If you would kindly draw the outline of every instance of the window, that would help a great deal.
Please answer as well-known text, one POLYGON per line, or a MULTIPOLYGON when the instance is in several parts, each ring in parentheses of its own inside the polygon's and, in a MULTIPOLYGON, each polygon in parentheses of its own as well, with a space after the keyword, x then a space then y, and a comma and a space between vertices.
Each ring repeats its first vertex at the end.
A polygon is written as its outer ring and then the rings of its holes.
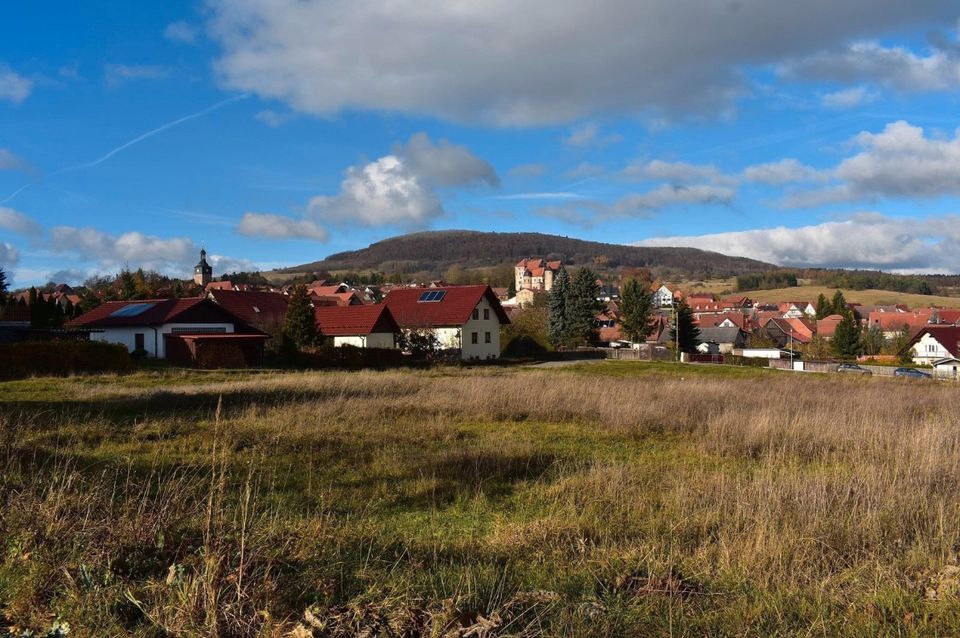
POLYGON ((475 308, 473 311, 472 316, 473 319, 475 320, 479 319, 479 310, 475 308))
POLYGON ((477 332, 473 332, 472 334, 471 332, 471 343, 474 344, 478 344, 478 334, 477 332))
POLYGON ((134 338, 135 336, 135 350, 145 350, 145 337, 144 333, 135 333, 134 338))
POLYGON ((490 318, 490 310, 488 309, 484 309, 483 312, 483 316, 484 320, 489 320, 490 318))
POLYGON ((485 332, 485 343, 490 344, 491 342, 491 332, 485 332))

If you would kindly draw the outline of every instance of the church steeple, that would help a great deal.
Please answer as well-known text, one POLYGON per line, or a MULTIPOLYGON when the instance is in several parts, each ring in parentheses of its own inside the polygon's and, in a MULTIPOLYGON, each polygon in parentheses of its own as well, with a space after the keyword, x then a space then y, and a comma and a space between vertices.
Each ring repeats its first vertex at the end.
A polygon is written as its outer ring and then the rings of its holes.
POLYGON ((201 287, 205 287, 212 279, 213 270, 206 260, 206 253, 205 249, 201 249, 200 254, 200 259, 194 270, 194 282, 201 287))

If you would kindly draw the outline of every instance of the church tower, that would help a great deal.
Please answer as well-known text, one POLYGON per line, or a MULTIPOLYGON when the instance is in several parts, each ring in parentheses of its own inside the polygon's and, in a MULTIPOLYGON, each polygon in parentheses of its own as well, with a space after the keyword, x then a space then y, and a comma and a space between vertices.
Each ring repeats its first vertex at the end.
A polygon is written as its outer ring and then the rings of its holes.
POLYGON ((200 255, 200 259, 194 270, 194 282, 201 287, 205 287, 212 279, 212 268, 206 260, 206 253, 205 249, 201 249, 200 255))

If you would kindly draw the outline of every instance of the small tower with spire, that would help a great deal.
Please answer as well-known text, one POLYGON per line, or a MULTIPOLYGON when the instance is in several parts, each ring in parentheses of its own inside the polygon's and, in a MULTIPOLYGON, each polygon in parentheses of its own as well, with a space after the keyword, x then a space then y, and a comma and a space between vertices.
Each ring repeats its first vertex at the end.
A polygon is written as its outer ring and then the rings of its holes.
POLYGON ((212 279, 213 270, 206 260, 206 253, 205 249, 201 249, 200 254, 200 259, 194 270, 194 282, 201 287, 205 287, 212 279))

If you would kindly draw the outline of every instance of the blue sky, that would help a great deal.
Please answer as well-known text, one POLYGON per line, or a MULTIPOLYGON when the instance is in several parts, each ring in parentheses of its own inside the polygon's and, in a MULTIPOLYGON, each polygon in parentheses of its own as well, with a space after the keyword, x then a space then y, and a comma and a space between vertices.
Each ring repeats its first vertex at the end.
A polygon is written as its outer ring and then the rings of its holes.
POLYGON ((812 0, 807 3, 693 0, 506 1, 212 0, 205 2, 30 2, 5 5, 0 38, 0 262, 18 286, 143 266, 187 277, 201 244, 215 257, 215 272, 303 263, 407 231, 450 228, 554 233, 616 243, 695 246, 795 266, 877 267, 900 272, 960 272, 960 117, 960 6, 943 0, 812 0))

